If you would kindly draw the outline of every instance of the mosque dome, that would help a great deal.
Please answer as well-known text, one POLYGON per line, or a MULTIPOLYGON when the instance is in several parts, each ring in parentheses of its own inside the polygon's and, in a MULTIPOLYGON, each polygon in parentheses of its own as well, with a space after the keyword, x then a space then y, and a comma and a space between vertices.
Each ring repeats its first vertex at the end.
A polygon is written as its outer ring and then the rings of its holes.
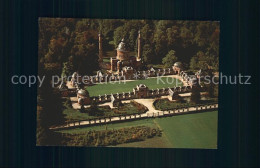
POLYGON ((117 50, 125 52, 123 51, 127 51, 127 47, 125 42, 124 41, 124 37, 119 44, 117 50))
POLYGON ((75 71, 72 75, 72 78, 76 78, 78 75, 77 71, 76 73, 75 71))
POLYGON ((78 95, 85 96, 85 97, 89 96, 89 95, 88 91, 81 89, 77 92, 78 95))
POLYGON ((138 87, 141 88, 146 88, 148 87, 144 84, 139 84, 138 87))
POLYGON ((173 66, 180 68, 182 68, 182 63, 181 62, 177 62, 173 64, 175 65, 173 66))
POLYGON ((123 70, 132 70, 134 69, 130 66, 127 66, 123 67, 123 70))

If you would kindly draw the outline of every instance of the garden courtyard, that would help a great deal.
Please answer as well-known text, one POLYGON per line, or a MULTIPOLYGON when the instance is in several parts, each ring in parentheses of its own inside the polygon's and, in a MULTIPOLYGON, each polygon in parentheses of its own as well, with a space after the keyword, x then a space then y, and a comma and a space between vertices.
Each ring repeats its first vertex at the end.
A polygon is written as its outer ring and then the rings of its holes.
POLYGON ((170 76, 166 76, 168 77, 159 77, 162 79, 160 80, 155 77, 156 78, 150 78, 142 80, 133 80, 124 82, 124 81, 119 82, 114 82, 97 84, 93 86, 87 86, 86 88, 90 95, 91 96, 97 96, 106 94, 128 92, 133 90, 138 84, 142 84, 146 85, 149 89, 165 88, 177 86, 183 86, 183 83, 178 79, 174 78, 170 76))

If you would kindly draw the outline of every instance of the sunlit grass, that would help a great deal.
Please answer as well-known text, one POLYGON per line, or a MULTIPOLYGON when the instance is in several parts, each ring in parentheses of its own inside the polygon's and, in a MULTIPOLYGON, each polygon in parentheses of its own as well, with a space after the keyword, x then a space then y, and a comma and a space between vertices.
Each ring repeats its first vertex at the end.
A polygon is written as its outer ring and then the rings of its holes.
POLYGON ((157 80, 157 78, 151 78, 143 80, 139 80, 124 82, 125 81, 118 82, 114 82, 103 84, 97 84, 93 86, 86 87, 91 96, 96 96, 100 95, 109 94, 114 93, 112 94, 119 93, 133 91, 133 88, 137 86, 136 85, 140 84, 144 84, 150 89, 165 88, 177 86, 181 86, 183 85, 181 81, 177 79, 170 77, 162 77, 162 82, 161 80, 157 80))

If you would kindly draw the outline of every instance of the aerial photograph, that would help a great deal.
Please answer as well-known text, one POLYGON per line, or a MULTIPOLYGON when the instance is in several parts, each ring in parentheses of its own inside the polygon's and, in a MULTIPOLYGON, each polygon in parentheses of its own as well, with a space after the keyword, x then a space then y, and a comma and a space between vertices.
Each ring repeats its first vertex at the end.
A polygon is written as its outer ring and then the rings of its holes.
POLYGON ((220 23, 215 21, 163 20, 136 20, 114 19, 64 18, 55 18, 39 17, 38 22, 38 75, 44 78, 44 82, 38 83, 37 100, 37 113, 36 146, 64 146, 97 147, 160 148, 218 149, 218 136, 219 46, 220 23))

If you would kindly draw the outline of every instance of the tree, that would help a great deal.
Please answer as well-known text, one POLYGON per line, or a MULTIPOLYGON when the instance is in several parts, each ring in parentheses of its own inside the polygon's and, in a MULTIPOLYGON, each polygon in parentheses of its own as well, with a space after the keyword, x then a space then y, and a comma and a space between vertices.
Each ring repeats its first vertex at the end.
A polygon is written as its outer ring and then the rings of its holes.
POLYGON ((198 69, 206 70, 214 68, 213 67, 215 61, 216 63, 215 57, 210 55, 209 54, 208 52, 198 51, 196 55, 192 57, 192 59, 190 61, 190 68, 193 70, 200 70, 198 69))
POLYGON ((190 61, 190 69, 193 70, 198 70, 199 69, 198 64, 198 57, 194 56, 193 56, 190 61))
POLYGON ((145 24, 141 29, 141 36, 143 40, 146 44, 151 43, 153 38, 153 30, 151 22, 150 24, 145 24))
POLYGON ((168 45, 167 38, 166 29, 165 25, 163 21, 159 21, 154 32, 153 45, 154 43, 154 50, 157 56, 158 57, 154 57, 157 58, 156 61, 157 63, 161 62, 162 58, 162 56, 166 55, 168 51, 167 48, 167 43, 168 45))
POLYGON ((176 26, 174 26, 170 28, 167 28, 166 33, 167 33, 167 37, 168 45, 169 47, 174 46, 174 44, 178 38, 178 33, 179 35, 178 31, 178 27, 176 26))
POLYGON ((206 90, 208 93, 209 97, 213 98, 214 97, 218 97, 218 85, 213 82, 217 82, 216 81, 212 81, 214 76, 213 70, 211 69, 207 69, 209 70, 205 71, 205 75, 209 76, 209 77, 211 80, 209 84, 205 85, 206 90))
MULTIPOLYGON (((37 145, 52 145, 59 144, 60 146, 61 141, 61 137, 59 133, 54 132, 49 129, 50 127, 55 125, 64 124, 63 107, 62 101, 61 98, 59 91, 53 88, 52 88, 50 83, 51 77, 46 75, 45 82, 43 82, 42 86, 38 88, 37 107, 37 145)), ((42 70, 40 69, 39 73, 42 73, 42 70)))
MULTIPOLYGON (((200 65, 204 61, 216 71, 218 71, 219 41, 219 34, 220 30, 218 22, 177 21, 173 21, 163 20, 159 21, 143 20, 123 20, 69 19, 60 18, 56 19, 42 18, 39 21, 39 61, 44 64, 47 63, 59 63, 61 68, 64 62, 67 62, 69 56, 73 55, 78 58, 74 58, 73 66, 82 69, 83 73, 86 73, 87 68, 83 68, 90 66, 89 73, 99 66, 93 67, 96 63, 94 57, 97 57, 98 52, 97 48, 98 44, 97 34, 101 32, 104 36, 103 41, 103 47, 104 51, 109 51, 118 46, 121 39, 124 38, 129 45, 131 51, 136 50, 136 42, 138 30, 141 30, 142 46, 148 45, 152 52, 148 49, 142 52, 145 63, 152 63, 156 64, 161 63, 162 60, 168 52, 168 51, 173 49, 177 52, 176 56, 184 63, 192 63, 191 67, 198 68, 193 65, 200 65), (197 53, 201 51, 204 55, 201 60, 198 55, 196 59, 191 60, 191 57, 197 53), (88 45, 96 47, 95 51, 93 52, 88 45), (86 62, 90 62, 91 64, 86 64, 86 62)), ((61 75, 62 68, 59 69, 61 75)))
POLYGON ((197 103, 196 104, 200 102, 201 95, 200 94, 200 86, 195 85, 195 86, 192 87, 191 96, 191 102, 197 103))
POLYGON ((131 50, 135 50, 135 49, 137 45, 136 44, 137 36, 138 34, 136 29, 131 29, 131 31, 129 33, 129 46, 131 50))
POLYGON ((60 76, 65 77, 67 77, 72 74, 74 69, 73 68, 73 63, 71 58, 69 61, 63 63, 62 75, 60 76))
POLYGON ((143 59, 146 64, 149 64, 153 62, 154 58, 155 55, 153 50, 151 46, 152 45, 146 44, 145 44, 142 49, 142 55, 143 59))
POLYGON ((175 55, 175 51, 174 50, 170 50, 167 55, 163 58, 162 63, 163 63, 165 67, 169 68, 169 67, 173 66, 174 63, 177 62, 177 57, 175 55))
POLYGON ((185 48, 193 43, 194 36, 193 35, 193 31, 194 27, 190 24, 189 23, 191 22, 184 22, 180 28, 180 37, 182 40, 182 46, 185 48))
POLYGON ((75 37, 75 42, 73 47, 72 48, 71 53, 74 54, 73 61, 73 67, 77 68, 78 69, 74 69, 79 72, 79 74, 85 75, 88 74, 88 75, 93 73, 93 71, 98 69, 98 45, 97 34, 92 33, 88 32, 81 32, 83 33, 78 33, 75 37))
POLYGON ((43 127, 43 124, 42 117, 44 110, 43 112, 43 107, 39 105, 37 105, 37 127, 36 140, 36 144, 39 145, 43 145, 47 143, 48 135, 47 131, 46 131, 47 129, 43 127))
POLYGON ((92 116, 96 116, 99 111, 98 107, 96 103, 92 101, 92 102, 89 109, 89 115, 92 116))
MULTIPOLYGON (((49 124, 51 123, 47 121, 52 119, 52 117, 46 110, 48 109, 43 105, 37 105, 37 123, 36 144, 40 146, 47 145, 61 145, 61 137, 60 133, 58 133, 52 132, 49 128, 49 124)), ((39 102, 39 104, 43 103, 44 102, 39 102)), ((41 101, 43 101, 42 99, 41 101)))
POLYGON ((48 128, 55 125, 63 124, 64 122, 63 109, 64 109, 61 97, 61 95, 58 89, 56 88, 52 88, 50 82, 47 82, 47 80, 50 81, 50 78, 46 77, 46 82, 43 82, 42 86, 39 88, 38 93, 39 97, 38 101, 38 105, 42 107, 43 110, 41 111, 43 112, 39 119, 42 123, 43 126, 48 128))
POLYGON ((126 34, 127 36, 127 33, 124 28, 123 26, 116 28, 114 32, 114 36, 113 40, 115 48, 117 48, 118 45, 122 38, 126 38, 127 40, 126 34))
POLYGON ((218 97, 219 91, 219 86, 220 85, 216 84, 214 86, 214 94, 213 92, 214 97, 218 97))

